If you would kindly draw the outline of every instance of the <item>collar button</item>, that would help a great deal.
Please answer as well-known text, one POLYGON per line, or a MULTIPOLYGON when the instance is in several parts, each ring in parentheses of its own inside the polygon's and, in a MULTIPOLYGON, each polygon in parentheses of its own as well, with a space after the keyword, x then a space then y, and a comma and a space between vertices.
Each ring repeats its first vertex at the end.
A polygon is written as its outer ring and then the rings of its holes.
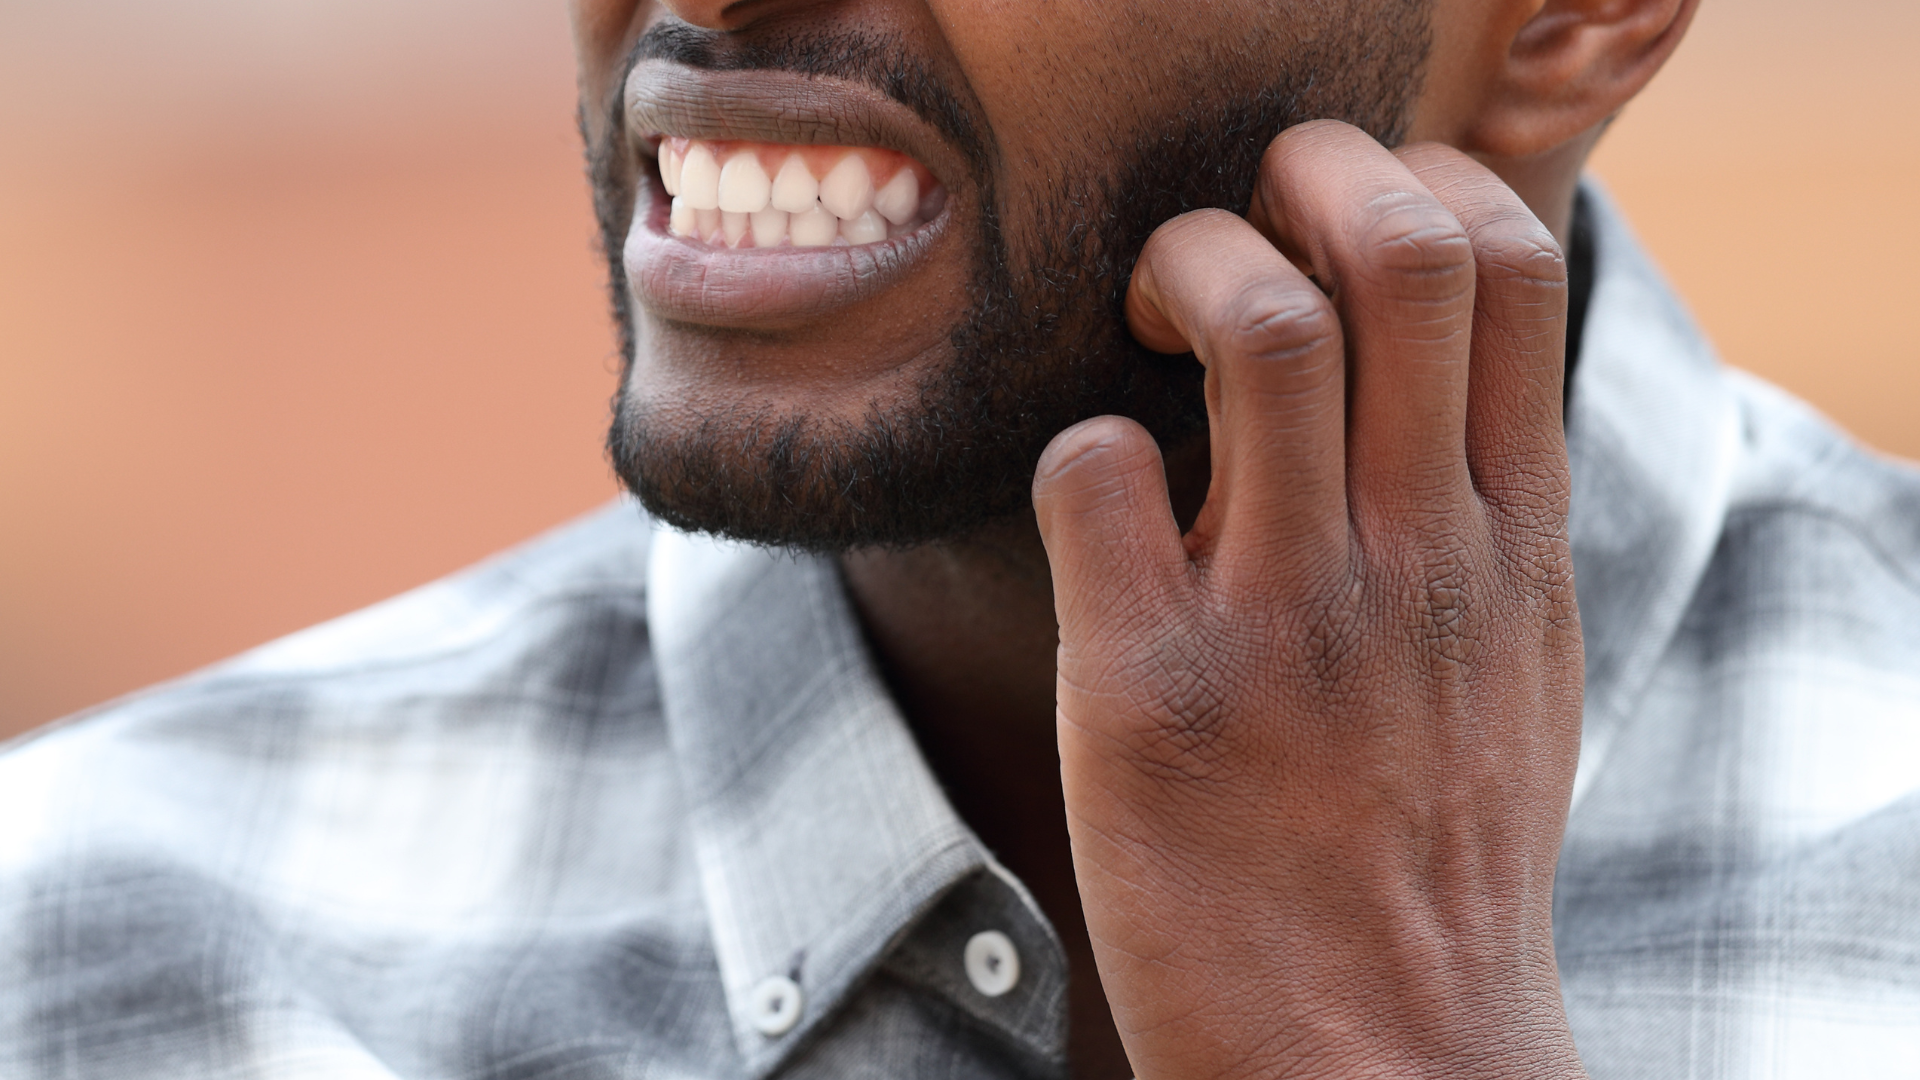
POLYGON ((964 966, 969 979, 975 989, 985 997, 998 997, 1012 990, 1018 983, 1020 976, 1020 958, 1014 944, 1006 934, 996 930, 989 930, 975 934, 967 943, 964 950, 964 966))
POLYGON ((802 990, 791 978, 775 975, 762 980, 751 991, 749 1000, 750 1020, 756 1030, 767 1037, 777 1037, 789 1031, 798 1023, 803 1011, 804 999, 802 990))

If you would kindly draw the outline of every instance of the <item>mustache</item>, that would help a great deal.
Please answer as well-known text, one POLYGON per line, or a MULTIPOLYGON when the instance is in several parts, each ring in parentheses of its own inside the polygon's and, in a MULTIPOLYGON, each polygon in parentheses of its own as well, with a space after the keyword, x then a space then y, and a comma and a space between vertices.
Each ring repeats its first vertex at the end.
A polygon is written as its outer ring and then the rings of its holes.
POLYGON ((994 155, 991 137, 969 90, 956 90, 897 35, 824 28, 809 30, 779 29, 757 34, 707 30, 669 18, 647 29, 626 57, 621 85, 640 61, 659 60, 710 71, 771 70, 864 83, 905 106, 941 133, 961 154, 977 181, 989 176, 994 155))

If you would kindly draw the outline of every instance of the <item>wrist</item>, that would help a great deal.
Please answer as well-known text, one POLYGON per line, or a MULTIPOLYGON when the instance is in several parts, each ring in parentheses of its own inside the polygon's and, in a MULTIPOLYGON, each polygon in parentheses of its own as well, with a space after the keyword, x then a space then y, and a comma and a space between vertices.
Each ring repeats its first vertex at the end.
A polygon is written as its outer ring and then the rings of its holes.
POLYGON ((1478 949, 1455 940, 1423 959, 1416 947, 1391 955, 1343 937, 1316 949, 1307 934, 1287 934, 1283 943, 1244 943, 1244 947, 1201 957, 1192 946, 1205 929, 1191 924, 1185 947, 1170 953, 1151 948, 1132 952, 1103 980, 1138 1080, 1582 1080, 1585 1076, 1567 1023, 1551 947, 1478 949), (1475 962, 1475 955, 1504 954, 1504 962, 1475 962))

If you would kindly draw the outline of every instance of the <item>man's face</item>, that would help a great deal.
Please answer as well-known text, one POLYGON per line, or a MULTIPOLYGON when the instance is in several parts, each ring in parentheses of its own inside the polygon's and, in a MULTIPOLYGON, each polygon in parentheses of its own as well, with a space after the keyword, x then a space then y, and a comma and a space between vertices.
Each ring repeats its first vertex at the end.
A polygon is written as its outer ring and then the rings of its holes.
POLYGON ((1112 413, 1137 418, 1168 448, 1200 438, 1206 422, 1196 362, 1146 352, 1127 335, 1121 305, 1134 256, 1157 224, 1199 206, 1245 210, 1261 151, 1281 127, 1320 116, 1348 120, 1389 144, 1399 140, 1419 83, 1428 42, 1426 0, 1178 3, 1167 0, 875 0, 835 3, 771 0, 724 9, 725 31, 690 25, 666 6, 621 0, 576 0, 590 162, 628 359, 609 445, 621 476, 656 515, 681 526, 824 550, 948 539, 1025 509, 1034 463, 1052 435, 1084 417, 1112 413), (765 206, 759 215, 710 207, 715 169, 728 206, 765 206))

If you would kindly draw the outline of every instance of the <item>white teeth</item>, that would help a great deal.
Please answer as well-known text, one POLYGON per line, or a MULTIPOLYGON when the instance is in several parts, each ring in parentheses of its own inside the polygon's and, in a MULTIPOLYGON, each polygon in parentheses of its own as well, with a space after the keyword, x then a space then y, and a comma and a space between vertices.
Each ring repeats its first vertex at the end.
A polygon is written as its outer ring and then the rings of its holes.
POLYGON ((787 237, 790 214, 774 207, 750 214, 752 240, 755 247, 776 247, 787 237))
POLYGON ((858 154, 850 153, 842 158, 821 181, 819 198, 822 206, 835 216, 844 219, 857 218, 872 206, 874 191, 871 176, 866 164, 858 154))
POLYGON ((839 219, 817 204, 804 212, 795 214, 790 218, 790 237, 794 247, 826 246, 832 242, 839 230, 839 219))
POLYGON ((876 210, 869 209, 857 217, 840 221, 840 234, 850 245, 867 244, 887 239, 888 223, 876 210))
POLYGON ((815 203, 819 192, 819 182, 812 176, 799 153, 791 153, 784 161, 772 183, 771 192, 771 206, 792 213, 803 213, 815 203))
POLYGON ((874 195, 873 206, 890 224, 901 225, 917 215, 920 197, 918 180, 911 168, 902 168, 874 195))
POLYGON ((720 210, 735 213, 751 213, 766 209, 770 195, 771 182, 754 151, 748 150, 736 153, 727 161, 720 173, 718 203, 720 210))
POLYGON ((672 151, 668 140, 662 138, 658 150, 659 168, 663 186, 669 196, 677 196, 679 192, 679 161, 672 151))
POLYGON ((885 151, 835 147, 793 151, 776 145, 663 138, 658 148, 660 182, 670 197, 667 226, 672 234, 715 246, 763 248, 873 244, 909 234, 924 226, 922 181, 917 166, 885 151), (882 160, 891 173, 886 184, 876 190, 868 159, 882 160), (824 179, 816 179, 807 163, 806 153, 834 162, 824 179), (771 177, 762 160, 781 161, 771 177))
POLYGON ((719 206, 720 167, 711 150, 704 143, 694 142, 686 153, 682 166, 679 181, 680 194, 697 210, 717 210, 719 206))

